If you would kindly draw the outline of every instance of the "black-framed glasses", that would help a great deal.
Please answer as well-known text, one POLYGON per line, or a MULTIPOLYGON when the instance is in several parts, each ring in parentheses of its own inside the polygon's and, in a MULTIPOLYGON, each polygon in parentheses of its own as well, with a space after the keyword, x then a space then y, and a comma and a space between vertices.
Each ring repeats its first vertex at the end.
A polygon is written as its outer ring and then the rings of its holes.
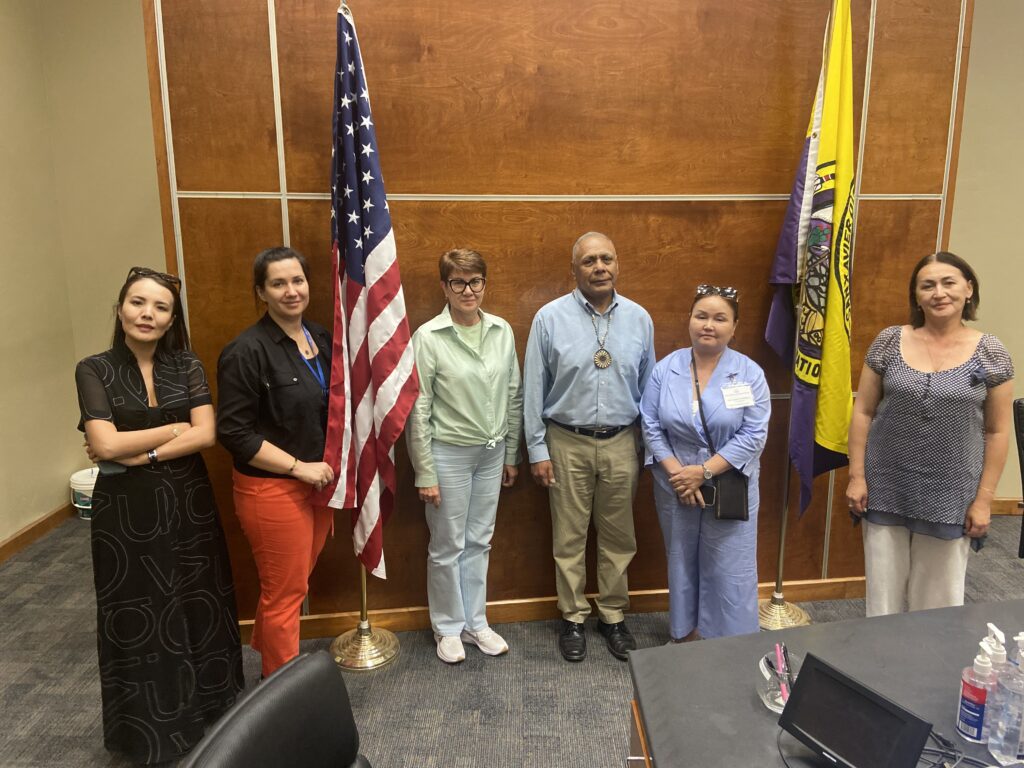
POLYGON ((696 287, 696 296, 702 296, 717 295, 730 300, 738 301, 738 290, 731 286, 723 286, 723 287, 702 283, 696 287))
POLYGON ((134 266, 129 270, 127 280, 133 277, 148 278, 157 278, 174 285, 180 288, 181 284, 181 280, 176 276, 166 273, 157 271, 147 267, 134 266))
POLYGON ((472 293, 480 293, 484 288, 486 284, 486 278, 477 276, 467 281, 460 278, 449 279, 446 282, 449 288, 457 294, 463 294, 468 286, 472 293))

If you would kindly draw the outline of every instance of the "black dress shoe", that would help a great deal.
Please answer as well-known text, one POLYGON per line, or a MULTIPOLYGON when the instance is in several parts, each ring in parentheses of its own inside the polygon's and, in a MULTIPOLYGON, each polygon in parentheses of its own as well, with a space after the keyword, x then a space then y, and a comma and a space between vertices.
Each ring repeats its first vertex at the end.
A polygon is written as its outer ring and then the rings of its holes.
POLYGON ((627 661, 629 651, 636 649, 636 642, 623 620, 617 623, 605 623, 599 619, 598 626, 599 632, 605 637, 609 650, 613 656, 620 660, 627 661))
POLYGON ((584 624, 563 619, 558 643, 561 654, 566 661, 573 662, 582 661, 586 656, 587 651, 584 630, 584 624))

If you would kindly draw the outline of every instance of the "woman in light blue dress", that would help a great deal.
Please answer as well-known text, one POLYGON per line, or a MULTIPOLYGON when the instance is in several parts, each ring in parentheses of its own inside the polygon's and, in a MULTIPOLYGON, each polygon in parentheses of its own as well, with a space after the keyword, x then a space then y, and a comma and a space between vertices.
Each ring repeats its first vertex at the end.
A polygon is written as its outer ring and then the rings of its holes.
POLYGON ((734 336, 740 310, 735 288, 699 285, 690 311, 689 326, 692 347, 675 351, 657 363, 641 401, 641 417, 648 458, 653 461, 655 501, 666 547, 670 604, 670 634, 673 642, 757 632, 758 628, 756 554, 759 460, 765 444, 770 414, 770 395, 762 369, 752 360, 728 346, 734 336), (712 506, 704 507, 700 487, 733 467, 748 476, 749 520, 717 520, 712 506), (717 451, 712 455, 697 406, 698 390, 711 440, 717 451))

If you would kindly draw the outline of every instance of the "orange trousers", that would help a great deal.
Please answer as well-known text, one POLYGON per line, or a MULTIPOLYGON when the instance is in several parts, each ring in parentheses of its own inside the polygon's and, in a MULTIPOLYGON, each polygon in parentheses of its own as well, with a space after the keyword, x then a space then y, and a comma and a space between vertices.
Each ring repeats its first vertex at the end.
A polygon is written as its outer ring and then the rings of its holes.
POLYGON ((296 480, 252 477, 235 470, 233 476, 235 510, 253 552, 260 583, 260 595, 256 611, 251 646, 262 655, 262 672, 265 677, 299 654, 300 610, 308 590, 308 580, 333 524, 333 509, 313 506, 310 501, 312 487, 296 480))

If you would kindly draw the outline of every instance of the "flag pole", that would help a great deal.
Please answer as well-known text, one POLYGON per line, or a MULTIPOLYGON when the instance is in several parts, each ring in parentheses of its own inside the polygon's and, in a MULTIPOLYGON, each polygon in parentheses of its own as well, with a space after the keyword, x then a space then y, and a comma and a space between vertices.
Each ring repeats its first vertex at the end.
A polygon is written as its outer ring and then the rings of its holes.
POLYGON ((758 609, 759 625, 762 630, 772 630, 811 624, 809 615, 802 608, 785 600, 783 593, 783 571, 789 504, 790 477, 792 472, 792 461, 788 460, 786 466, 782 497, 780 529, 778 551, 776 583, 772 597, 766 600, 760 600, 758 609))
POLYGON ((399 655, 399 642, 394 632, 372 628, 368 619, 367 570, 384 578, 382 527, 393 510, 395 493, 394 447, 418 393, 418 387, 390 214, 383 185, 368 92, 354 21, 347 5, 341 2, 337 16, 337 63, 334 80, 333 141, 331 155, 331 223, 334 281, 334 326, 332 372, 324 455, 336 472, 334 485, 324 491, 339 508, 352 510, 353 544, 360 557, 361 605, 358 626, 333 640, 331 653, 342 670, 370 670, 386 666, 399 655), (373 319, 387 316, 386 329, 373 319))
MULTIPOLYGON (((790 449, 792 442, 792 413, 791 411, 787 433, 787 462, 783 483, 776 580, 772 598, 765 600, 759 600, 758 612, 759 626, 762 630, 772 630, 807 625, 811 623, 809 615, 800 607, 785 600, 783 593, 783 570, 789 506, 790 484, 793 467, 790 449)), ((794 331, 793 351, 795 356, 798 348, 800 331, 800 319, 798 316, 794 331)), ((792 412, 792 394, 789 408, 792 412)))
POLYGON ((400 650, 398 638, 394 633, 386 629, 372 628, 368 619, 367 598, 367 577, 365 565, 360 564, 361 586, 361 601, 360 620, 357 628, 350 630, 335 638, 330 647, 335 662, 341 669, 351 671, 368 671, 378 669, 385 666, 396 659, 400 650))
MULTIPOLYGON (((786 601, 783 594, 783 572, 788 516, 789 511, 790 479, 793 470, 791 454, 792 438, 792 393, 791 396, 791 409, 787 439, 787 451, 789 455, 784 476, 776 580, 774 591, 770 599, 759 601, 758 615, 760 629, 770 630, 811 624, 810 617, 802 608, 786 601)), ((833 0, 832 7, 827 20, 822 60, 822 70, 819 80, 819 88, 825 89, 828 82, 827 76, 836 14, 837 0, 833 0)), ((794 309, 797 315, 794 331, 793 354, 798 355, 801 319, 799 309, 805 303, 799 299, 794 309)), ((806 279, 801 284, 801 300, 806 290, 806 279)), ((835 258, 837 244, 833 242, 831 258, 835 258)), ((822 89, 822 101, 824 97, 822 89)))

